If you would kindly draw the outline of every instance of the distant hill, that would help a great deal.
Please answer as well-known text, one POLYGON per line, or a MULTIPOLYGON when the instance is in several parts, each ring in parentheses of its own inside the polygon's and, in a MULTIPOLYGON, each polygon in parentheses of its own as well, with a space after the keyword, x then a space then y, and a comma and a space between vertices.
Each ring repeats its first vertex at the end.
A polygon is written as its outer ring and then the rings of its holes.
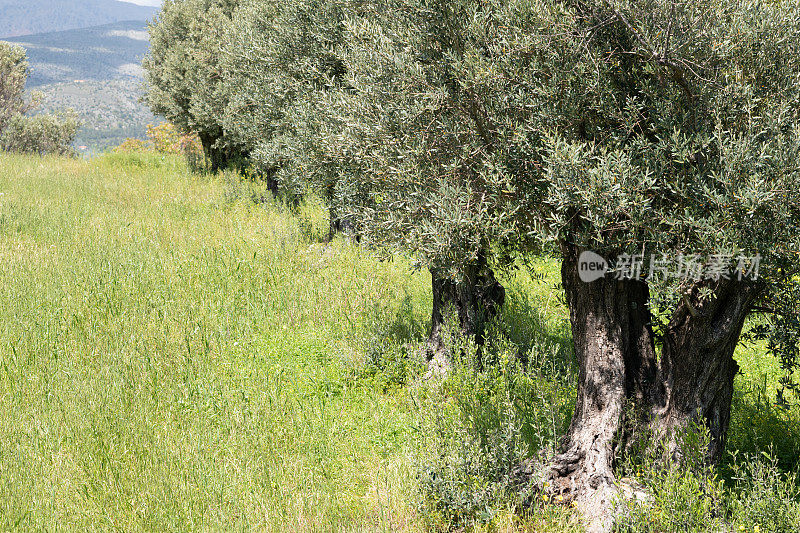
POLYGON ((44 92, 43 112, 52 112, 67 108, 75 108, 83 123, 76 140, 76 146, 86 146, 85 152, 92 153, 120 144, 126 137, 144 138, 146 124, 152 124, 160 122, 139 100, 143 94, 141 61, 149 47, 146 23, 142 21, 126 21, 90 28, 3 39, 26 47, 31 70, 27 88, 44 92))
POLYGON ((82 124, 75 141, 75 147, 85 146, 84 152, 94 153, 119 145, 127 138, 145 138, 147 124, 159 124, 161 120, 153 115, 148 108, 139 101, 143 93, 140 78, 131 77, 99 81, 86 81, 59 83, 43 86, 36 89, 44 92, 44 102, 41 112, 56 112, 68 108, 75 109, 79 114, 82 124))
POLYGON ((98 26, 110 23, 133 20, 144 21, 152 19, 159 8, 135 5, 131 3, 112 0, 0 0, 0 39, 11 37, 98 26))
POLYGON ((54 83, 72 82, 76 80, 103 80, 124 77, 142 77, 141 62, 149 47, 146 23, 141 21, 127 21, 90 28, 49 33, 4 39, 21 45, 26 48, 32 70, 27 86, 32 88, 54 83))

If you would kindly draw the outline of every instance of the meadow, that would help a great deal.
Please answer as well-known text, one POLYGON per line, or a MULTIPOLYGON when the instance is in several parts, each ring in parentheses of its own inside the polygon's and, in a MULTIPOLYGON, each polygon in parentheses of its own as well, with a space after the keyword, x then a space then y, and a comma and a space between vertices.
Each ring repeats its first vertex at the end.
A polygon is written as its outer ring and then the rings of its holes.
MULTIPOLYGON (((110 154, 90 160, 0 155, 0 529, 30 531, 416 531, 453 529, 561 531, 578 527, 568 508, 539 501, 521 512, 506 475, 510 464, 537 451, 552 449, 570 416, 574 376, 566 310, 557 290, 558 264, 537 257, 501 278, 510 297, 480 366, 466 356, 444 383, 430 383, 417 356, 430 315, 430 276, 404 257, 385 262, 341 236, 328 243, 325 210, 311 198, 293 210, 231 172, 213 176, 191 174, 179 158, 149 153, 110 154)), ((795 478, 800 450, 800 410, 773 404, 781 368, 758 344, 737 351, 740 366, 727 461, 708 477, 637 472, 653 489, 656 503, 643 514, 632 511, 625 531, 729 530, 790 531, 799 523, 795 478)))

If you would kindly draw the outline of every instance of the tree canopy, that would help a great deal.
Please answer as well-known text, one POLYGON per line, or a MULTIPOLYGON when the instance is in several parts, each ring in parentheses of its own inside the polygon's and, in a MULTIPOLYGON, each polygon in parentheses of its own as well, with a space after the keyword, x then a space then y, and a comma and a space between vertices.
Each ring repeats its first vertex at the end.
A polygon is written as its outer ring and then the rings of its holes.
POLYGON ((0 131, 2 131, 7 123, 13 116, 22 114, 34 107, 34 103, 26 100, 24 93, 29 67, 25 51, 22 47, 9 44, 11 43, 0 42, 0 83, 0 131))
POLYGON ((603 254, 642 254, 763 254, 762 264, 776 270, 793 267, 798 242, 796 173, 797 71, 795 8, 792 3, 733 2, 675 3, 629 2, 461 2, 387 3, 385 25, 368 16, 350 19, 345 66, 352 92, 337 94, 343 135, 354 158, 369 168, 362 175, 373 191, 362 215, 376 220, 366 226, 378 239, 420 252, 433 262, 458 264, 482 247, 481 240, 527 245, 565 240, 603 254), (785 35, 778 41, 764 35, 785 35))
POLYGON ((233 12, 239 2, 235 0, 166 0, 158 16, 149 26, 151 45, 149 54, 143 61, 147 88, 145 99, 153 112, 164 117, 184 132, 197 134, 201 140, 210 167, 213 171, 238 163, 243 156, 241 148, 225 135, 222 122, 230 95, 223 82, 225 77, 220 65, 223 38, 233 12))

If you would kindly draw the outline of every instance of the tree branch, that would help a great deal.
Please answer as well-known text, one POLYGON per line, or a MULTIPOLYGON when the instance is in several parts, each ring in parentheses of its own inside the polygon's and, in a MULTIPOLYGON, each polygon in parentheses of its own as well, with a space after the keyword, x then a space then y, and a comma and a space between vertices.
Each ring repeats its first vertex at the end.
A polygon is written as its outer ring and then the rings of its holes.
MULTIPOLYGON (((683 67, 669 58, 669 52, 668 47, 669 39, 669 32, 667 38, 667 43, 662 53, 658 54, 652 44, 636 30, 636 29, 619 10, 612 8, 612 11, 619 21, 629 30, 646 54, 631 52, 647 61, 654 61, 658 64, 667 67, 671 72, 672 78, 684 91, 689 99, 693 99, 694 97, 686 77, 685 71, 683 67)), ((672 22, 671 18, 668 30, 671 33, 672 22)))

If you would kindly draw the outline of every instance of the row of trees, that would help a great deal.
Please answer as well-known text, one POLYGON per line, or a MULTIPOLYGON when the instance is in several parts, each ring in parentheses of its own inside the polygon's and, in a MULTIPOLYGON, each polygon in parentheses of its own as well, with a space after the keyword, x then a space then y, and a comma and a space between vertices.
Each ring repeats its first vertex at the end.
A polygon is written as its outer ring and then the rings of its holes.
POLYGON ((33 115, 28 114, 37 108, 40 102, 40 96, 36 94, 29 96, 25 94, 25 86, 29 72, 29 66, 24 48, 0 41, 0 150, 27 153, 45 154, 50 153, 64 155, 73 153, 72 144, 77 133, 78 123, 77 117, 71 113, 66 113, 61 116, 43 114, 33 115))
POLYGON ((632 0, 298 0, 277 3, 252 0, 168 0, 151 28, 152 52, 145 62, 151 109, 200 138, 214 168, 247 165, 285 194, 313 187, 330 204, 332 228, 348 227, 377 250, 412 254, 432 272, 434 305, 430 356, 446 365, 446 352, 438 335, 445 308, 454 306, 463 332, 482 340, 482 326, 504 302, 504 292, 492 272, 522 254, 545 252, 559 255, 580 374, 576 410, 561 453, 532 475, 538 486, 576 503, 592 525, 605 528, 614 488, 613 463, 628 451, 639 427, 652 434, 671 460, 681 458, 677 435, 693 422, 704 421, 711 435, 708 459, 718 461, 724 449, 737 364, 732 357, 747 319, 757 312, 766 315, 752 334, 763 334, 791 373, 797 357, 800 230, 800 3, 795 0, 713 0, 708 2, 632 0), (650 256, 663 263, 700 257, 717 266, 653 278, 618 269, 650 256), (589 283, 581 279, 580 258, 589 249, 619 270, 589 283))

